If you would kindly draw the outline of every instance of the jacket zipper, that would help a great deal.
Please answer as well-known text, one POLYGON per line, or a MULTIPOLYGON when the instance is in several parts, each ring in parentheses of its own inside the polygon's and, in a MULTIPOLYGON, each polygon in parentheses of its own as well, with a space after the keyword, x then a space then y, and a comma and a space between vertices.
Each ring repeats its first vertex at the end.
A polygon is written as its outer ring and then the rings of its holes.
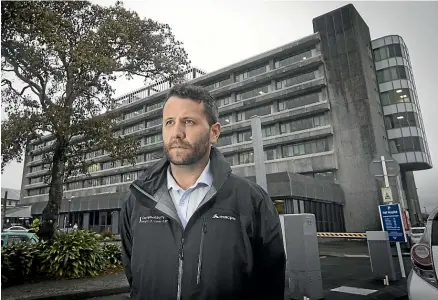
MULTIPOLYGON (((183 230, 183 237, 182 237, 179 249, 178 258, 178 263, 179 261, 178 268, 178 281, 177 296, 177 300, 181 300, 182 296, 182 276, 183 272, 184 254, 184 227, 183 230)), ((132 184, 132 186, 144 195, 144 196, 149 198, 157 202, 159 202, 152 196, 145 192, 145 191, 135 184, 132 184)), ((173 219, 172 217, 167 214, 163 212, 161 213, 163 213, 170 218, 173 219)))
POLYGON ((207 232, 207 218, 204 218, 204 220, 202 228, 200 246, 200 250, 198 259, 197 278, 197 282, 198 286, 200 284, 202 267, 203 256, 204 240, 205 235, 207 232))
POLYGON ((181 242, 179 250, 179 259, 178 278, 178 285, 177 296, 177 300, 181 300, 182 294, 182 277, 183 273, 184 255, 184 236, 181 240, 181 242))

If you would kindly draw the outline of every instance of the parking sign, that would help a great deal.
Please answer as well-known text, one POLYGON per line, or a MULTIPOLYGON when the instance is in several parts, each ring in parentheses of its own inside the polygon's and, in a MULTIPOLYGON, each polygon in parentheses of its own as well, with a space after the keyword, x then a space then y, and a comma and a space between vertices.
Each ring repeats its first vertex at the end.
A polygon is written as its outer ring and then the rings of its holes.
POLYGON ((406 239, 401 212, 400 205, 398 204, 390 204, 386 205, 379 205, 380 216, 381 220, 382 228, 383 230, 388 232, 389 241, 394 242, 407 242, 406 239))

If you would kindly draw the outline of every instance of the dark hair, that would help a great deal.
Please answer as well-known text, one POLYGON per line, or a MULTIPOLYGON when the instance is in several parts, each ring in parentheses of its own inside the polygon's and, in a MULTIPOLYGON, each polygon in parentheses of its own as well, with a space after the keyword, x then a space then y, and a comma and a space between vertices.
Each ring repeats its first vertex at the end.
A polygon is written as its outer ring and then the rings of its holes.
POLYGON ((190 99, 199 103, 203 103, 204 107, 204 111, 206 115, 208 122, 210 126, 218 122, 218 108, 215 100, 208 90, 203 87, 189 84, 180 84, 172 87, 167 94, 165 104, 169 98, 173 96, 186 99, 190 99))

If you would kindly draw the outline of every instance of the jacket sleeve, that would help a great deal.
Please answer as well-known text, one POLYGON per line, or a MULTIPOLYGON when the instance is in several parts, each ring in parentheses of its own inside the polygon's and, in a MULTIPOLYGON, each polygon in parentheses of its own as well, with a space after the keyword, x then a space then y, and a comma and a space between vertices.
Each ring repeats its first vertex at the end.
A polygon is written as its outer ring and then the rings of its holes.
POLYGON ((272 201, 266 192, 260 187, 258 187, 263 200, 258 202, 258 207, 256 207, 255 216, 256 222, 255 226, 256 230, 256 248, 254 252, 254 262, 257 290, 256 299, 262 299, 283 300, 285 289, 285 276, 286 262, 285 255, 282 232, 279 215, 272 201))
POLYGON ((129 195, 122 206, 120 222, 121 236, 122 264, 123 262, 125 272, 129 285, 132 286, 132 275, 131 266, 132 244, 132 239, 131 218, 131 214, 132 208, 130 205, 129 200, 130 196, 129 195))

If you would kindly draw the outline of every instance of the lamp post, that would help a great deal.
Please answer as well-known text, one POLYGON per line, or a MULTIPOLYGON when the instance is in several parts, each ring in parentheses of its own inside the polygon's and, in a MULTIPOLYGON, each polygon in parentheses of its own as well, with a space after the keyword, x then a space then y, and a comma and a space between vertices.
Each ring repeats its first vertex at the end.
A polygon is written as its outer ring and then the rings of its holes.
POLYGON ((74 197, 75 196, 71 196, 68 201, 69 202, 68 211, 68 224, 67 231, 68 233, 71 226, 71 218, 70 214, 71 210, 71 202, 74 197))

